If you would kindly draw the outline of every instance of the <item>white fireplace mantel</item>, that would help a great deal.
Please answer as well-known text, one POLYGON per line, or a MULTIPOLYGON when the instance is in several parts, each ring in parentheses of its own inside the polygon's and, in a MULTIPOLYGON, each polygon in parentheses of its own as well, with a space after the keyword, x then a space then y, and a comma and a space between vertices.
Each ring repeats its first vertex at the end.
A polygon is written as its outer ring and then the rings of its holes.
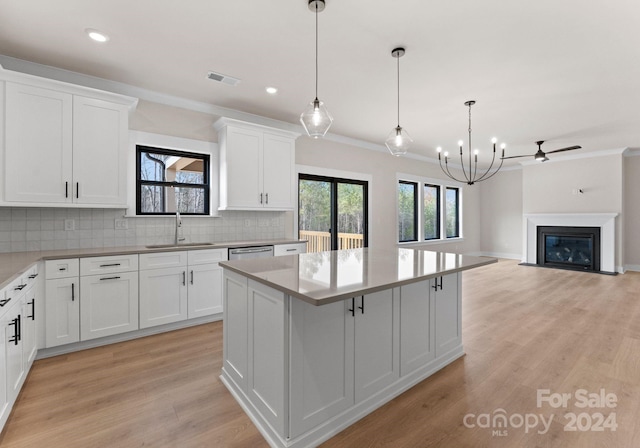
POLYGON ((523 263, 533 264, 537 264, 537 226, 569 226, 600 227, 601 254, 600 267, 601 271, 608 272, 615 272, 615 219, 619 213, 561 213, 559 214, 524 214, 524 230, 525 240, 523 246, 523 263))

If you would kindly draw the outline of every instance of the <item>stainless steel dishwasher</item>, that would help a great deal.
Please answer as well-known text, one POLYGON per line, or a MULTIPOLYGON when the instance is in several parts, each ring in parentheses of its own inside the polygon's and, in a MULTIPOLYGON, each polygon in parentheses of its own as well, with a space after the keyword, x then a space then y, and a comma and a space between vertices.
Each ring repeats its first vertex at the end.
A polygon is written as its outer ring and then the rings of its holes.
POLYGON ((237 248, 229 248, 229 260, 236 260, 243 259, 258 258, 273 257, 273 246, 270 245, 266 246, 257 246, 237 248))

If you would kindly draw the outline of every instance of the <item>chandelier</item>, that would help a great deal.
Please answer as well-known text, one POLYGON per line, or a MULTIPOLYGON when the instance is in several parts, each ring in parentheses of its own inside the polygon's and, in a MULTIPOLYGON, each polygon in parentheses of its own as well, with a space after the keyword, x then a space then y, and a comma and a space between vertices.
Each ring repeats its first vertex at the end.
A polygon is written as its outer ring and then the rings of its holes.
POLYGON ((491 140, 493 147, 493 155, 490 166, 485 171, 478 174, 478 159, 479 149, 473 150, 473 157, 472 159, 471 118, 471 108, 476 102, 472 100, 463 103, 469 108, 468 147, 468 168, 465 168, 465 158, 463 154, 463 146, 464 142, 461 139, 458 143, 460 155, 460 163, 462 167, 462 171, 464 178, 459 179, 451 173, 448 166, 449 156, 448 152, 444 151, 444 166, 442 163, 442 158, 441 156, 442 150, 441 146, 437 148, 439 162, 442 170, 448 177, 456 181, 473 185, 474 183, 489 179, 499 171, 503 164, 504 152, 506 146, 503 142, 500 146, 502 153, 500 165, 492 171, 496 156, 496 146, 497 138, 491 140))

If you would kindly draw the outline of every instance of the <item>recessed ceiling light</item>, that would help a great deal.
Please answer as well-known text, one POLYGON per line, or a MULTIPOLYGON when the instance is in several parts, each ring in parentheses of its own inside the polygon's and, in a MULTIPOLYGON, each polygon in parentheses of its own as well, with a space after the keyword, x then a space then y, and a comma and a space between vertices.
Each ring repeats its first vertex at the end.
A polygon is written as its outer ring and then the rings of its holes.
POLYGON ((108 41, 109 40, 109 36, 97 30, 93 29, 86 29, 85 31, 89 37, 93 40, 97 42, 103 43, 108 41))
POLYGON ((266 92, 272 95, 275 95, 278 91, 278 89, 274 87, 270 86, 269 86, 265 88, 266 92))

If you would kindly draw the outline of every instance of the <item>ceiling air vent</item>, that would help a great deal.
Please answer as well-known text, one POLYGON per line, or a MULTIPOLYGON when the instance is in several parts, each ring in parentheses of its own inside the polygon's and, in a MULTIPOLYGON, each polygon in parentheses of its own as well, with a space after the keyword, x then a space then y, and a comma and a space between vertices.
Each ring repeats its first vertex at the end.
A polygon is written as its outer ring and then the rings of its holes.
POLYGON ((215 81, 223 83, 228 85, 235 86, 241 81, 240 79, 227 75, 211 71, 207 73, 207 78, 215 81))

